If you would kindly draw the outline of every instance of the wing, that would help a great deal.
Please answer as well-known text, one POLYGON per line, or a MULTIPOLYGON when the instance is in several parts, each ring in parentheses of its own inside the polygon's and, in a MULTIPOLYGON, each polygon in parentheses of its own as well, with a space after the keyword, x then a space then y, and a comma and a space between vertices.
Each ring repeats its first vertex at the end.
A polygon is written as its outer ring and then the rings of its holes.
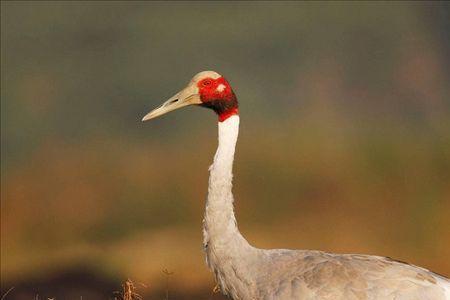
POLYGON ((446 278, 433 273, 425 269, 410 265, 387 258, 376 256, 347 254, 343 255, 332 254, 316 251, 268 250, 264 250, 265 269, 257 279, 257 285, 260 292, 258 299, 269 300, 273 299, 338 300, 364 299, 371 300, 450 300, 450 281, 446 278))

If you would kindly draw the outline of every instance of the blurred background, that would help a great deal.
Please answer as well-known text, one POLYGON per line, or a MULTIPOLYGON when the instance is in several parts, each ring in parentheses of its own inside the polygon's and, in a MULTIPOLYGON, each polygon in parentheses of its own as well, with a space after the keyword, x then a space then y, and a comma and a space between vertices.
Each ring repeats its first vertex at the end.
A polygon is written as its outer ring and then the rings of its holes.
POLYGON ((350 2, 1 2, 1 274, 2 294, 13 287, 6 299, 58 298, 63 299, 108 299, 121 289, 121 283, 130 277, 145 299, 165 299, 167 289, 172 299, 223 299, 211 292, 215 284, 203 259, 201 225, 210 165, 217 141, 216 115, 204 109, 187 108, 145 124, 139 122, 143 115, 182 88, 196 72, 213 69, 229 79, 240 101, 241 131, 235 163, 235 192, 237 217, 242 232, 254 246, 266 248, 303 248, 348 253, 380 254, 419 265, 450 276, 450 60, 450 4, 443 2, 350 2))

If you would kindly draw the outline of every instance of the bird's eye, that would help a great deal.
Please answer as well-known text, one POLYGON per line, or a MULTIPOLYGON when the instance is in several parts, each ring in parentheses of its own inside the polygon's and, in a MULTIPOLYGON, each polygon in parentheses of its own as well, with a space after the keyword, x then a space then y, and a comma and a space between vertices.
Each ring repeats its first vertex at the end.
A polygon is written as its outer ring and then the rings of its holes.
POLYGON ((211 85, 212 81, 211 83, 211 80, 207 80, 203 81, 203 86, 207 86, 211 85))

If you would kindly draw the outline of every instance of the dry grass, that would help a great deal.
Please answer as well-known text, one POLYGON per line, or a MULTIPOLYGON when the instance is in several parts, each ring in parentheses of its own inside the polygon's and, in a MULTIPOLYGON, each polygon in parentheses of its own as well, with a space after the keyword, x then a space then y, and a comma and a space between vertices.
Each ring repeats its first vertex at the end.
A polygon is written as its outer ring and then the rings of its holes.
POLYGON ((15 288, 14 286, 10 288, 0 297, 0 300, 2 300, 6 299, 6 296, 15 288))
MULTIPOLYGON (((143 299, 141 295, 137 292, 137 288, 133 281, 131 279, 127 279, 122 285, 122 291, 120 292, 116 292, 115 300, 141 300, 143 299)), ((143 287, 147 287, 145 285, 141 284, 143 287)))
MULTIPOLYGON (((114 295, 114 300, 140 300, 144 299, 142 295, 138 292, 137 285, 142 287, 147 288, 148 286, 142 283, 136 285, 131 279, 127 279, 122 285, 122 291, 118 291, 114 292, 115 296, 114 295)), ((170 285, 170 277, 175 273, 165 269, 161 271, 166 277, 165 284, 166 282, 165 291, 165 295, 164 300, 169 300, 170 296, 169 297, 170 285)), ((217 283, 211 290, 210 296, 206 299, 210 300, 214 298, 214 295, 220 293, 220 288, 217 283)))

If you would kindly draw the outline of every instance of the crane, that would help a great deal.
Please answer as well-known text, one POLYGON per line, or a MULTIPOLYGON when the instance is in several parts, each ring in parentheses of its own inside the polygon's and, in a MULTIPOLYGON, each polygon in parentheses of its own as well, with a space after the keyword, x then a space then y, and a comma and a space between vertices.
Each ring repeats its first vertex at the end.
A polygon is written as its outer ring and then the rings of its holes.
POLYGON ((239 231, 234 212, 232 188, 232 169, 239 128, 239 114, 237 98, 228 81, 215 71, 204 71, 195 75, 185 88, 158 107, 144 116, 143 121, 149 120, 185 106, 195 105, 212 109, 218 116, 218 147, 210 171, 209 183, 203 223, 204 248, 207 263, 223 293, 235 300, 301 300, 305 299, 326 300, 348 300, 353 299, 382 300, 439 300, 450 299, 450 279, 422 268, 385 257, 355 254, 336 254, 313 250, 259 249, 251 246, 239 231))

